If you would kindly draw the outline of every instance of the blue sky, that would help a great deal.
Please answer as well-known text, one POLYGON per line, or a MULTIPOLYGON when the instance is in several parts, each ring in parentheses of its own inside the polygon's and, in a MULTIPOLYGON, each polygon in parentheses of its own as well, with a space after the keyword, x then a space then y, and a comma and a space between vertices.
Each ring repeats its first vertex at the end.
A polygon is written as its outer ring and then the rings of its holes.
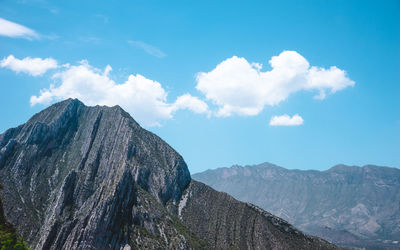
POLYGON ((267 161, 288 168, 323 170, 340 163, 355 165, 373 164, 400 167, 400 3, 396 1, 160 1, 12 1, 2 0, 0 4, 0 119, 0 132, 23 123, 31 116, 52 103, 67 97, 78 97, 88 104, 119 104, 144 126, 164 139, 183 155, 192 173, 233 164, 255 164, 267 161))

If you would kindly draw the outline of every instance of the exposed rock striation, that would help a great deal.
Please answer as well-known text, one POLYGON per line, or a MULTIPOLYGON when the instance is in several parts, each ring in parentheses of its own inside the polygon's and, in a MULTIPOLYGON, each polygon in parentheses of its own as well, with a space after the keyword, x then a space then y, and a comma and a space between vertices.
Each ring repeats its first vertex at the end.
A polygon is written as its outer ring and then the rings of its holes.
POLYGON ((286 221, 271 214, 252 204, 240 202, 236 200, 228 194, 216 191, 205 184, 192 180, 189 187, 185 192, 184 197, 187 196, 184 207, 181 213, 182 222, 192 230, 212 245, 214 249, 338 249, 337 247, 319 238, 307 235, 296 229, 286 221))
POLYGON ((182 157, 158 137, 142 128, 125 112, 119 107, 87 107, 77 100, 68 100, 52 106, 32 117, 27 123, 16 128, 8 130, 0 136, 0 178, 3 188, 2 193, 6 216, 11 223, 15 225, 25 240, 35 249, 112 248, 116 249, 125 244, 129 244, 130 225, 135 224, 132 210, 137 201, 137 188, 139 187, 153 196, 158 202, 165 204, 169 201, 177 201, 190 181, 190 174, 182 157))
POLYGON ((286 222, 255 207, 235 200, 226 194, 219 193, 202 184, 191 181, 190 174, 182 157, 160 138, 142 128, 124 111, 119 106, 111 107, 100 106, 88 107, 77 100, 70 99, 53 105, 32 117, 26 124, 10 129, 0 135, 0 182, 3 188, 0 192, 4 208, 4 215, 32 249, 118 249, 141 248, 162 249, 223 248, 231 246, 262 249, 267 248, 282 249, 291 244, 300 244, 301 248, 329 249, 336 247, 322 240, 302 234, 286 222), (228 221, 235 221, 239 234, 225 237, 232 232, 228 221), (237 214, 242 214, 241 220, 237 220, 237 214))
POLYGON ((305 232, 322 237, 338 244, 376 249, 380 247, 384 249, 400 249, 400 243, 400 186, 400 169, 369 165, 362 167, 339 165, 325 171, 317 171, 289 170, 267 163, 258 165, 250 166, 234 166, 230 168, 222 168, 193 175, 194 179, 204 182, 219 191, 227 192, 239 200, 253 203, 288 221, 305 232))

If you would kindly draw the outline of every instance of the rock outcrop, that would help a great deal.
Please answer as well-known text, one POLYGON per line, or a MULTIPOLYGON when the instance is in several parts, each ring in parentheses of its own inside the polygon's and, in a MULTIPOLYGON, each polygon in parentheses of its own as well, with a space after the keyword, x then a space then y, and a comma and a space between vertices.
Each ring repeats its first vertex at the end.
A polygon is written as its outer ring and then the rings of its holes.
POLYGON ((205 184, 192 180, 181 201, 181 208, 180 217, 185 225, 206 241, 216 249, 339 249, 334 246, 319 238, 307 235, 298 230, 284 220, 271 214, 252 204, 240 202, 236 200, 228 194, 216 191, 205 184))
POLYGON ((219 191, 225 192, 242 201, 254 203, 261 207, 286 220, 305 232, 322 237, 337 244, 375 249, 400 249, 400 226, 400 169, 369 165, 362 167, 339 165, 325 171, 315 171, 289 170, 267 163, 258 165, 241 167, 222 168, 193 175, 194 179, 201 181, 219 191))
POLYGON ((0 135, 0 183, 3 187, 0 191, 4 209, 4 215, 32 249, 128 249, 132 248, 171 249, 198 249, 234 247, 256 249, 283 249, 294 244, 300 249, 336 249, 333 245, 314 237, 307 236, 295 229, 286 222, 254 206, 236 201, 228 195, 217 192, 202 184, 192 181, 187 167, 182 157, 159 137, 143 129, 120 106, 110 107, 100 106, 88 107, 77 100, 70 99, 53 105, 32 117, 28 122, 18 127, 10 129, 0 135), (232 229, 233 222, 236 229, 232 229))

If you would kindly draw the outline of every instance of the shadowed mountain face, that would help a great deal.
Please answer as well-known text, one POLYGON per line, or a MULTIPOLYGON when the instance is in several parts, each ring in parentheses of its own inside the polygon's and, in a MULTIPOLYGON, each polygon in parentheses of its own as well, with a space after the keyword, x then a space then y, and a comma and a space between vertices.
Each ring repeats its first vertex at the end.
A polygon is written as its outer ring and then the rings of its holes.
POLYGON ((400 187, 400 169, 381 167, 371 165, 360 167, 338 165, 326 171, 311 171, 289 170, 267 163, 244 167, 238 166, 206 171, 202 173, 195 174, 191 177, 220 191, 227 192, 237 199, 255 204, 286 220, 302 230, 311 234, 319 236, 339 244, 346 245, 370 247, 374 248, 379 247, 391 249, 400 248, 400 187))
POLYGON ((249 204, 239 202, 226 194, 218 192, 203 184, 191 180, 189 171, 182 157, 157 136, 143 129, 125 112, 119 107, 87 107, 77 100, 70 99, 53 105, 32 117, 26 124, 10 129, 0 135, 0 192, 5 220, 11 223, 32 249, 128 249, 132 248, 163 249, 207 249, 211 248, 288 249, 294 246, 298 249, 336 249, 336 247, 318 238, 306 235, 292 227, 285 221, 249 204))

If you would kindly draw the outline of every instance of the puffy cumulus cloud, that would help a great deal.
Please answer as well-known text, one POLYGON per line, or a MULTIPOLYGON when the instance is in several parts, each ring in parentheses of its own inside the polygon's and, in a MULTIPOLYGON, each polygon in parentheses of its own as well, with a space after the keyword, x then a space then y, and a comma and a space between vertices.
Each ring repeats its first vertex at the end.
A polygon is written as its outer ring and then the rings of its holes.
POLYGON ((198 73, 196 78, 197 82, 196 88, 204 94, 206 98, 218 106, 218 110, 214 113, 218 116, 230 116, 234 114, 246 116, 256 115, 260 113, 266 105, 270 106, 274 106, 287 99, 291 93, 303 90, 319 91, 315 98, 324 99, 327 93, 334 93, 349 86, 353 86, 356 83, 347 77, 345 71, 333 66, 328 69, 312 66, 311 68, 308 61, 298 53, 294 51, 284 51, 280 55, 272 57, 269 62, 272 69, 268 71, 262 71, 262 65, 258 63, 250 63, 244 58, 234 56, 220 63, 212 71, 198 73))
POLYGON ((291 117, 289 115, 285 114, 286 115, 277 116, 273 116, 270 121, 269 124, 271 126, 297 126, 302 125, 304 121, 302 117, 297 114, 296 114, 291 117))
POLYGON ((130 75, 124 83, 118 84, 108 77, 111 70, 109 65, 102 71, 89 65, 86 61, 82 61, 79 65, 70 66, 63 70, 53 75, 53 79, 57 82, 59 82, 58 86, 53 84, 47 89, 40 90, 40 95, 31 97, 31 105, 42 104, 47 104, 53 101, 69 98, 77 98, 89 105, 106 105, 108 106, 119 105, 127 111, 138 121, 143 125, 148 126, 159 126, 163 120, 171 119, 176 111, 180 109, 188 109, 197 113, 206 113, 208 110, 208 105, 199 99, 188 94, 178 97, 175 103, 167 103, 167 93, 163 88, 159 82, 151 80, 139 74, 134 75, 130 75))
POLYGON ((0 36, 4 36, 16 38, 22 38, 30 40, 35 39, 39 39, 40 37, 38 33, 37 33, 33 30, 24 26, 7 20, 2 18, 0 18, 0 36))
POLYGON ((198 114, 207 113, 209 113, 208 106, 205 102, 196 97, 194 97, 189 94, 185 94, 181 96, 177 98, 177 99, 173 105, 173 110, 186 109, 198 114))
POLYGON ((28 57, 21 59, 15 58, 12 54, 0 61, 0 67, 7 68, 8 68, 18 73, 22 72, 35 76, 43 75, 44 73, 50 69, 53 69, 58 67, 57 61, 51 58, 47 58, 43 59, 39 58, 32 58, 28 57))

